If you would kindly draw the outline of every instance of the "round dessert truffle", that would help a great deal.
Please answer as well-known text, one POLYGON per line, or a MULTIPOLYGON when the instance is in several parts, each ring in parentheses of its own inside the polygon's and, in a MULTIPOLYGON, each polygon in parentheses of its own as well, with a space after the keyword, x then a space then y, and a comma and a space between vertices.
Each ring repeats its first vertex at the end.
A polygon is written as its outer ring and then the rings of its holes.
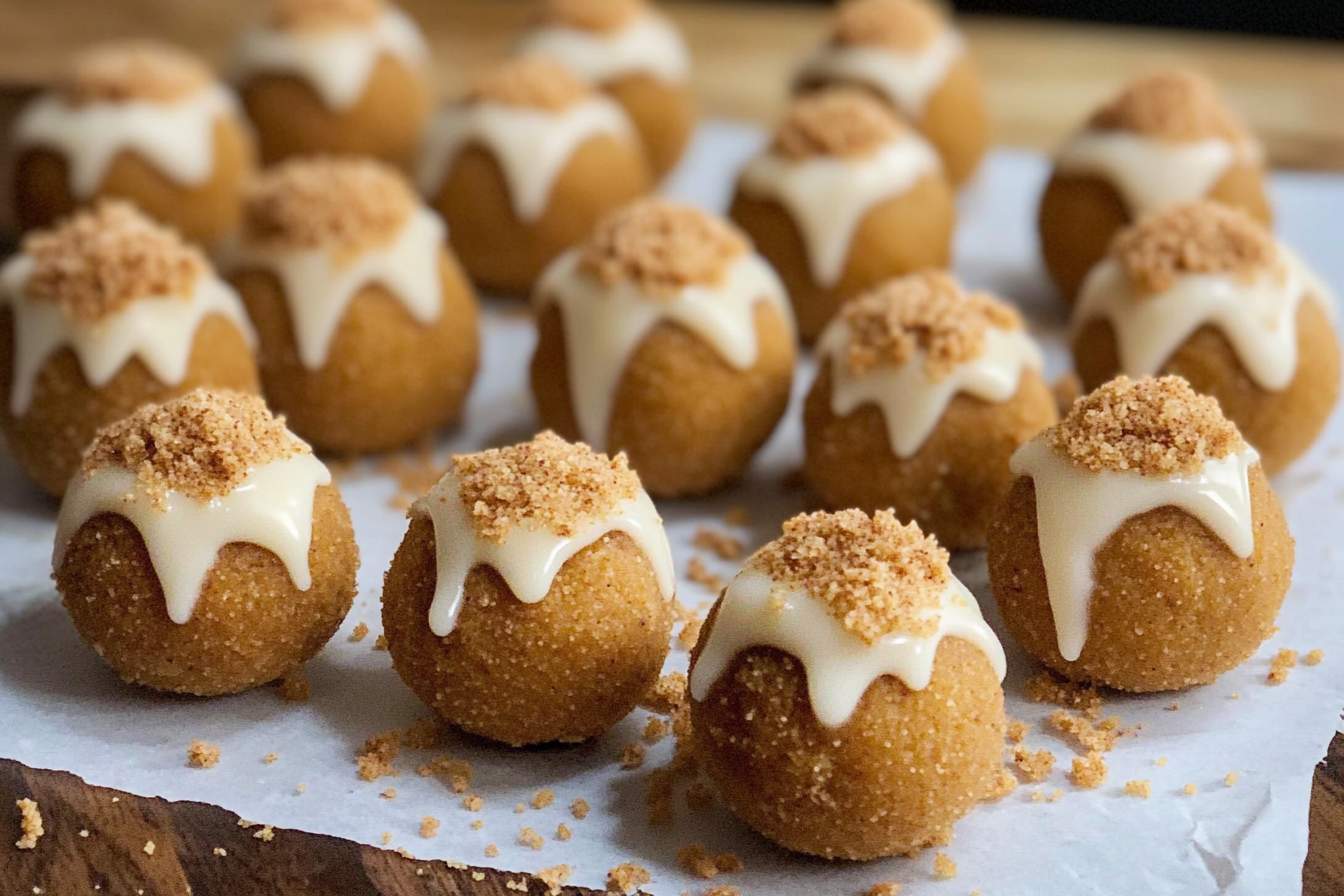
POLYGON ((944 267, 949 263, 956 210, 954 196, 935 151, 918 134, 905 127, 888 108, 868 94, 851 88, 832 88, 795 99, 771 146, 747 164, 740 176, 730 214, 779 272, 792 302, 802 340, 813 342, 843 301, 890 278, 927 268, 944 267))
POLYGON ((784 524, 782 536, 754 553, 712 609, 691 660, 690 687, 693 744, 701 766, 731 809, 752 828, 786 848, 823 857, 861 860, 906 853, 950 842, 952 825, 991 793, 1002 772, 1004 652, 972 595, 949 571, 947 553, 915 524, 901 525, 890 510, 871 517, 854 509, 798 516, 784 524))
POLYGON ((419 202, 407 180, 386 164, 353 158, 311 157, 289 160, 269 170, 249 186, 232 276, 260 334, 262 379, 270 404, 286 414, 293 430, 321 449, 339 452, 376 452, 400 447, 458 419, 477 368, 479 348, 478 311, 473 291, 447 246, 443 221, 419 202))
POLYGON ((468 732, 517 746, 554 741, 576 742, 603 734, 633 709, 658 677, 669 647, 675 577, 660 517, 623 456, 609 458, 547 432, 524 444, 454 457, 446 476, 409 510, 410 526, 386 576, 382 598, 384 631, 396 671, 412 690, 446 720, 468 732))
POLYGON ((1157 211, 1116 235, 1108 254, 1085 280, 1073 314, 1072 343, 1076 367, 1085 388, 1093 389, 1120 372, 1132 377, 1162 374, 1182 375, 1198 392, 1216 397, 1223 412, 1258 451, 1264 471, 1272 475, 1308 449, 1323 430, 1340 390, 1340 346, 1333 326, 1334 304, 1325 285, 1252 217, 1239 210, 1202 200, 1157 211))
POLYGON ((260 386, 252 352, 257 339, 237 294, 215 274, 206 258, 172 231, 150 221, 124 201, 106 200, 76 213, 51 230, 29 233, 17 254, 0 267, 0 423, 16 463, 33 481, 56 496, 62 494, 98 430, 148 403, 162 402, 202 386, 256 392, 260 386))
POLYGON ((1261 146, 1223 101, 1210 81, 1192 72, 1176 70, 1138 77, 1092 115, 1081 129, 1060 149, 1039 206, 1038 223, 1044 262, 1061 296, 1072 303, 1087 273, 1105 254, 1115 232, 1144 215, 1178 203, 1204 198, 1243 209, 1266 225, 1271 221, 1261 146))
POLYGON ((900 519, 913 521, 951 549, 982 548, 994 510, 1013 482, 1008 460, 1019 447, 1057 420, 1056 402, 1041 374, 1042 355, 1013 308, 985 293, 964 293, 950 273, 928 272, 894 280, 845 304, 818 344, 819 373, 804 406, 807 478, 828 508, 894 509, 900 519))
POLYGON ((217 83, 204 63, 178 48, 144 41, 104 44, 77 56, 57 87, 40 94, 19 113, 11 131, 13 209, 18 226, 24 230, 47 226, 103 196, 129 199, 150 216, 176 227, 186 238, 209 245, 234 231, 239 219, 241 186, 255 168, 253 140, 228 89, 217 83))
POLYGON ((637 134, 627 115, 615 101, 585 84, 560 63, 542 58, 521 58, 506 63, 480 81, 464 99, 442 111, 430 127, 418 164, 418 186, 452 228, 454 244, 470 276, 483 288, 511 294, 527 294, 545 266, 565 250, 584 240, 602 216, 651 190, 651 173, 637 134))
POLYGON ((844 84, 863 88, 892 107, 937 149, 952 185, 961 185, 973 175, 989 145, 989 120, 981 75, 965 51, 964 38, 929 0, 842 0, 830 40, 809 57, 795 79, 796 90, 804 92, 827 85, 844 84))
POLYGON ((695 126, 695 106, 688 81, 690 60, 683 38, 674 24, 643 0, 544 0, 538 23, 524 34, 516 48, 521 55, 554 59, 622 105, 639 134, 655 176, 661 176, 673 168, 684 153, 695 126))
POLYGON ((1291 581, 1295 545, 1257 455, 1210 397, 1197 394, 1179 376, 1133 380, 1121 376, 1079 400, 1063 421, 1020 449, 1011 462, 1016 479, 991 528, 988 544, 988 572, 1005 626, 1030 654, 1067 679, 1136 692, 1174 690, 1211 682, 1252 655, 1268 635, 1291 581))
POLYGON ((262 160, 268 164, 296 155, 329 153, 369 156, 406 168, 411 164, 432 106, 428 50, 418 27, 408 15, 384 0, 272 0, 269 15, 238 35, 230 68, 247 114, 256 129, 262 160))
POLYGON ((531 368, 531 385, 542 423, 569 439, 581 439, 609 451, 625 451, 650 494, 661 497, 701 494, 722 486, 741 473, 777 425, 787 407, 797 352, 792 318, 779 278, 736 228, 706 212, 660 200, 644 200, 604 218, 588 243, 563 255, 543 274, 535 298, 540 333, 531 368))
POLYGON ((359 557, 347 509, 326 467, 255 396, 198 390, 165 404, 148 406, 99 432, 61 504, 54 561, 56 585, 79 634, 124 681, 162 691, 205 696, 238 692, 281 678, 316 655, 339 627, 354 600, 359 557))

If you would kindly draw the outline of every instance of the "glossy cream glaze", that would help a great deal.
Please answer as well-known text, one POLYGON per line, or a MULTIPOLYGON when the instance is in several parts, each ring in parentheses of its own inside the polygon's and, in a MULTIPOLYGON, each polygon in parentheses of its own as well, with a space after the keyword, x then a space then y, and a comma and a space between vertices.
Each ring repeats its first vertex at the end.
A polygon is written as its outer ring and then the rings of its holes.
POLYGON ((894 675, 916 692, 929 686, 938 647, 944 638, 957 636, 984 652, 1001 681, 1007 667, 1002 646, 983 618, 975 598, 954 576, 942 595, 940 608, 929 612, 939 620, 936 634, 924 638, 893 632, 870 644, 847 630, 821 603, 802 590, 776 581, 748 565, 728 586, 703 649, 690 674, 690 693, 695 700, 703 701, 740 652, 758 646, 777 648, 797 658, 804 666, 811 706, 819 722, 829 728, 841 727, 850 718, 867 688, 882 675, 894 675))
POLYGON ((88 384, 98 389, 108 384, 130 359, 138 357, 158 382, 172 387, 183 382, 189 368, 196 332, 207 317, 216 314, 233 323, 251 348, 256 346, 256 335, 239 297, 227 283, 210 273, 201 273, 190 296, 157 296, 141 298, 95 322, 69 320, 56 303, 29 299, 25 287, 34 265, 32 257, 21 254, 10 259, 0 270, 0 305, 11 309, 14 332, 13 380, 9 400, 10 412, 21 418, 31 405, 35 384, 45 363, 61 348, 70 347, 88 384))
POLYGON ((1030 477, 1034 483, 1039 545, 1060 652, 1066 661, 1077 661, 1086 643, 1094 583, 1093 558, 1105 541, 1128 519, 1165 506, 1179 507, 1201 521, 1240 559, 1251 556, 1255 544, 1248 470, 1258 462, 1258 454, 1250 447, 1221 459, 1206 461, 1202 472, 1194 476, 1168 478, 1143 475, 1135 471, 1090 471, 1053 449, 1043 436, 1023 445, 1010 460, 1013 475, 1030 477))
POLYGON ((792 330, 793 319, 783 286, 775 272, 760 256, 748 251, 731 263, 721 283, 714 286, 686 286, 674 297, 650 297, 629 279, 609 288, 579 268, 579 250, 572 250, 555 261, 540 277, 534 301, 538 313, 553 305, 559 310, 564 331, 570 395, 581 439, 599 450, 605 449, 617 389, 629 360, 647 335, 662 321, 679 325, 706 342, 728 364, 737 370, 749 370, 757 361, 759 349, 754 309, 760 302, 771 305, 792 330))
POLYGON ((461 500, 459 484, 451 471, 411 508, 411 514, 427 516, 433 524, 436 550, 436 584, 427 622, 434 635, 442 637, 452 632, 462 605, 466 580, 473 567, 484 564, 497 570, 517 599, 525 603, 537 603, 545 597, 562 566, 575 554, 613 532, 624 532, 635 542, 651 567, 663 595, 670 600, 674 596, 675 578, 670 549, 660 517, 648 495, 641 488, 635 498, 623 502, 611 515, 595 521, 568 538, 537 526, 514 526, 502 543, 480 536, 461 500))
POLYGON ((676 85, 686 82, 689 70, 689 55, 680 34, 672 23, 657 13, 647 13, 636 18, 624 28, 611 33, 598 33, 566 25, 547 25, 533 29, 524 35, 516 49, 520 55, 555 59, 588 83, 605 84, 630 74, 645 74, 665 84, 676 85))
POLYGON ((851 46, 828 45, 820 49, 803 64, 798 76, 798 81, 833 80, 863 84, 875 89, 894 107, 912 121, 917 122, 922 118, 928 99, 944 82, 950 69, 964 53, 964 41, 956 31, 945 30, 917 52, 903 52, 881 47, 863 45, 851 46))
POLYGON ((171 491, 161 504, 153 502, 133 471, 118 467, 103 467, 88 476, 76 472, 61 504, 52 567, 59 569, 71 539, 84 524, 102 512, 123 516, 139 531, 161 585, 170 620, 183 625, 191 619, 204 582, 220 548, 235 542, 255 544, 272 552, 283 562, 296 589, 307 591, 312 583, 308 556, 312 537, 314 496, 317 488, 331 483, 330 471, 314 456, 306 452, 253 468, 241 484, 226 495, 205 501, 171 491))

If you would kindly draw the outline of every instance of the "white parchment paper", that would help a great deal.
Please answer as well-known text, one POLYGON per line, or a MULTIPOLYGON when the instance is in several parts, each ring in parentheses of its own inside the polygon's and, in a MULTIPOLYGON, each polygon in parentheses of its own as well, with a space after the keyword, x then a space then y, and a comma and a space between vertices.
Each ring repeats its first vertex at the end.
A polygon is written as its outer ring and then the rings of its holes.
MULTIPOLYGON (((1280 618, 1281 631, 1251 660, 1212 686, 1173 696, 1110 699, 1106 710, 1143 729, 1108 755, 1110 778, 1099 791, 1077 791, 1063 776, 1073 751, 1037 724, 1027 743, 1053 750, 1061 761, 1043 791, 1064 790, 1058 802, 1032 802, 1030 785, 964 819, 948 852, 960 867, 955 882, 935 882, 931 855, 861 864, 832 864, 786 854, 754 835, 720 805, 693 814, 681 800, 672 826, 650 829, 643 801, 649 772, 670 757, 671 739, 650 748, 644 768, 622 772, 615 763, 624 745, 639 738, 647 714, 638 711, 598 743, 516 751, 458 737, 441 750, 472 762, 483 811, 468 813, 442 783, 413 773, 432 754, 409 752, 398 761, 402 776, 366 784, 355 773, 353 753, 368 736, 428 714, 394 674, 387 653, 374 651, 382 576, 405 529, 404 516, 387 505, 394 483, 367 470, 343 481, 363 555, 360 596, 342 631, 309 667, 313 697, 306 705, 284 705, 271 689, 210 701, 161 697, 120 684, 78 639, 48 578, 55 505, 22 481, 7 459, 0 459, 0 755, 37 767, 69 770, 92 782, 140 794, 212 802, 257 821, 380 844, 384 832, 419 858, 446 858, 518 871, 569 863, 576 884, 602 887, 608 867, 630 860, 650 869, 652 894, 699 892, 708 886, 677 869, 675 851, 689 842, 739 854, 747 870, 717 879, 750 894, 857 894, 879 880, 897 880, 904 894, 982 893, 986 896, 1061 894, 1287 894, 1300 891, 1312 773, 1336 728, 1344 700, 1344 593, 1340 586, 1339 527, 1344 521, 1344 421, 1338 414, 1320 445, 1275 482, 1299 545, 1295 582, 1280 618), (1266 685, 1269 656, 1282 647, 1327 649, 1323 665, 1296 669, 1281 688, 1266 685), (222 747, 222 761, 210 771, 186 767, 185 747, 197 737, 222 747), (515 813, 541 787, 555 790, 554 806, 515 813), (1153 794, 1147 801, 1121 795, 1128 779, 1150 779, 1153 794), (524 825, 547 839, 539 853, 517 843, 524 825), (567 806, 578 796, 593 806, 586 821, 572 819, 567 806), (443 822, 436 839, 418 837, 424 814, 443 822), (346 639, 359 621, 374 629, 361 644, 346 639), (553 837, 561 821, 575 832, 567 843, 553 837), (389 785, 398 789, 395 801, 377 797, 389 785), (498 858, 485 858, 486 845, 497 844, 498 858)), ((991 288, 1020 302, 1050 349, 1051 374, 1063 371, 1061 307, 1052 300, 1036 259, 1033 214, 1046 163, 1036 156, 998 151, 964 199, 956 267, 970 285, 991 288)), ((483 368, 464 427, 443 441, 442 451, 475 449, 526 439, 535 427, 524 374, 534 338, 525 317, 496 305, 488 316, 483 368)), ((780 478, 800 463, 801 438, 797 404, 743 483, 711 501, 661 504, 681 573, 694 553, 690 542, 702 522, 724 529, 720 514, 734 504, 753 511, 750 527, 733 531, 752 547, 769 540, 806 499, 779 487, 780 478)), ((1281 233, 1339 290, 1344 287, 1344 178, 1282 174, 1274 183, 1281 233)), ((706 126, 670 192, 722 209, 734 170, 762 139, 746 127, 706 126)), ((1005 684, 1011 716, 1038 722, 1051 708, 1025 703, 1022 684, 1039 670, 1007 640, 1010 673, 1005 684)), ((980 554, 957 556, 954 566, 998 625, 980 554)), ((711 599, 709 591, 682 579, 679 596, 691 607, 711 599)), ((811 384, 810 360, 799 371, 798 394, 811 384)), ((685 669, 686 653, 674 649, 668 667, 685 669)), ((731 565, 708 558, 713 571, 731 576, 731 565)))

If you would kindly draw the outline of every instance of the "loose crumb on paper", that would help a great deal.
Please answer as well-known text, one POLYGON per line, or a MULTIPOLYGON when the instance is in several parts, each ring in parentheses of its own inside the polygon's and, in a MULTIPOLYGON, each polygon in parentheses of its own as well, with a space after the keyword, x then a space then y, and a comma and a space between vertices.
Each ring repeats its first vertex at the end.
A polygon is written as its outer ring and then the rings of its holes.
POLYGON ((607 876, 607 891, 625 894, 631 894, 652 880, 650 873, 642 866, 632 863, 623 863, 610 869, 607 876))
POLYGON ((1235 785, 1239 778, 1238 772, 1229 772, 1224 779, 1224 787, 1230 787, 1235 785))
POLYGON ((1082 757, 1075 757, 1072 762, 1071 779, 1076 786, 1087 789, 1094 789, 1099 787, 1105 782, 1107 775, 1107 768, 1102 754, 1094 751, 1082 757))
POLYGON ((955 862, 951 857, 944 853, 940 852, 935 854, 934 865, 934 873, 936 878, 941 879, 951 879, 956 877, 957 873, 957 866, 955 862))
POLYGON ((484 850, 484 854, 486 857, 493 858, 499 856, 499 848, 494 844, 488 844, 484 850))
POLYGON ((571 805, 571 813, 575 819, 582 820, 586 818, 590 811, 590 807, 587 801, 581 798, 576 798, 571 805))
POLYGON ((462 803, 463 808, 472 812, 478 812, 483 808, 484 800, 478 795, 472 794, 463 798, 462 803))
POLYGON ((1198 792, 1198 788, 1196 784, 1192 783, 1186 783, 1183 788, 1183 793, 1187 795, 1193 795, 1198 792))
POLYGON ((379 798, 387 800, 396 800, 398 793, 395 787, 389 787, 378 794, 379 798))
POLYGON ((1002 769, 995 777, 986 800, 992 802, 1001 800, 1012 794, 1019 785, 1017 777, 1006 769, 1002 769))
POLYGON ((694 547, 712 552, 722 560, 731 561, 741 560, 745 554, 744 546, 740 540, 730 535, 702 526, 697 531, 693 540, 694 547))
POLYGON ((670 715, 687 701, 687 679, 685 673, 673 672, 660 677, 646 694, 640 704, 645 710, 662 715, 670 715))
POLYGON ((370 629, 366 623, 361 621, 354 628, 348 639, 350 642, 357 643, 362 641, 369 633, 370 629))
POLYGON ((537 791, 532 798, 531 803, 533 809, 540 810, 550 806, 554 801, 554 791, 548 788, 537 791))
POLYGON ((894 881, 888 881, 875 884, 866 891, 864 896, 899 896, 900 890, 900 884, 894 881))
POLYGON ((720 874, 739 873, 743 870, 743 864, 739 857, 732 853, 713 854, 702 844, 697 843, 681 847, 677 853, 678 864, 687 873, 706 880, 714 878, 720 874))
POLYGON ((440 826, 440 820, 430 815, 426 815, 422 817, 419 833, 422 838, 429 839, 436 837, 440 826))
POLYGON ((624 770, 632 770, 640 767, 644 763, 646 752, 645 747, 641 744, 637 742, 631 742, 623 749, 619 759, 619 765, 624 770))
POLYGON ((270 752, 264 757, 263 762, 268 765, 273 764, 280 758, 280 754, 277 752, 270 752))
POLYGON ((573 835, 571 829, 563 823, 558 824, 555 836, 558 841, 569 841, 573 835))
POLYGON ((709 592, 718 595, 726 586, 725 579, 711 572, 701 556, 694 556, 687 562, 686 578, 690 581, 705 588, 709 592))
POLYGON ((1268 676, 1268 682, 1272 685, 1280 685, 1287 681, 1291 670, 1296 667, 1298 658, 1297 651, 1285 648, 1279 650, 1273 658, 1268 676))
POLYGON ((1149 780, 1145 779, 1128 780, 1124 786, 1124 795, 1147 799, 1151 796, 1151 784, 1149 780))
POLYGON ((1316 648, 1308 652, 1302 659, 1302 664, 1306 666, 1314 666, 1318 665, 1323 661, 1325 654, 1324 649, 1316 648))
POLYGON ((1028 782, 1036 783, 1044 780, 1054 769, 1056 762, 1056 757, 1051 751, 1044 749, 1038 750, 1033 753, 1021 745, 1013 749, 1013 760, 1016 767, 1028 782))
POLYGON ((44 834, 42 817, 37 802, 26 797, 15 802, 20 812, 20 824, 21 836, 15 844, 18 849, 27 850, 34 849, 38 841, 44 834))
POLYGON ((468 761, 455 759, 446 754, 437 757, 419 767, 418 774, 422 777, 435 777, 446 782, 455 794, 465 793, 470 786, 472 778, 472 766, 468 761))
POLYGON ((533 875, 547 887, 547 893, 551 896, 556 896, 560 893, 561 889, 568 880, 572 872, 571 866, 564 864, 542 869, 533 875))
POLYGON ((215 767, 219 762, 221 753, 220 748, 202 740, 193 740, 190 744, 187 751, 187 762, 190 767, 205 769, 215 767))
POLYGON ((520 830, 518 838, 518 843, 535 851, 540 851, 543 847, 545 842, 544 838, 533 829, 529 827, 525 827, 520 830))
POLYGON ((376 638, 373 647, 373 651, 385 652, 389 650, 387 639, 385 634, 379 634, 376 638))

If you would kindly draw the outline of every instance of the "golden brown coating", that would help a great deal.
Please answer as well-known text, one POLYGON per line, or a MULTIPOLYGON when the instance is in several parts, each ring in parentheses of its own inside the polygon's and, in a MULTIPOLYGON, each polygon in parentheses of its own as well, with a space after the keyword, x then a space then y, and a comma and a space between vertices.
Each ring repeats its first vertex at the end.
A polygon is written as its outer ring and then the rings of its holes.
POLYGON ((314 496, 313 537, 308 558, 313 583, 307 591, 296 589, 283 562, 275 554, 254 544, 237 542, 223 546, 205 579, 191 620, 179 626, 168 617, 163 591, 141 535, 125 517, 107 512, 94 517, 75 533, 54 578, 77 630, 119 677, 128 682, 163 691, 204 696, 234 693, 278 679, 315 656, 340 626, 353 601, 359 558, 348 511, 335 485, 318 487, 314 496))
POLYGON ((601 85, 603 91, 623 107, 641 138, 654 178, 659 179, 674 168, 683 156, 695 129, 697 112, 694 96, 689 84, 671 84, 644 73, 634 73, 618 77, 601 85))
POLYGON ((492 566, 478 565, 467 576, 463 605, 452 633, 440 639, 429 629, 428 616, 437 578, 434 527, 428 516, 415 515, 387 574, 383 592, 383 624, 395 669, 412 690, 444 718, 466 731, 517 746, 556 741, 579 741, 600 735, 629 713, 657 679, 668 650, 672 619, 670 602, 662 593, 648 559, 630 537, 617 531, 578 552, 560 568, 547 594, 538 603, 522 603, 492 566))
POLYGON ((75 57, 59 85, 63 94, 71 104, 144 102, 167 104, 181 100, 207 87, 212 80, 209 68, 197 57, 175 46, 144 39, 111 42, 94 46, 75 57))
POLYGON ((1259 464, 1249 470, 1255 547, 1249 558, 1239 558, 1206 525, 1180 508, 1165 506, 1126 520, 1097 550, 1092 568, 1096 584, 1091 595, 1087 638, 1079 659, 1067 663, 1060 654, 1039 547, 1035 487, 1030 477, 1018 478, 1000 508, 989 534, 988 560, 991 583, 1006 628, 1027 651, 1066 678, 1136 692, 1180 689, 1211 682, 1249 657, 1269 635, 1291 580, 1295 546, 1278 502, 1259 464))

